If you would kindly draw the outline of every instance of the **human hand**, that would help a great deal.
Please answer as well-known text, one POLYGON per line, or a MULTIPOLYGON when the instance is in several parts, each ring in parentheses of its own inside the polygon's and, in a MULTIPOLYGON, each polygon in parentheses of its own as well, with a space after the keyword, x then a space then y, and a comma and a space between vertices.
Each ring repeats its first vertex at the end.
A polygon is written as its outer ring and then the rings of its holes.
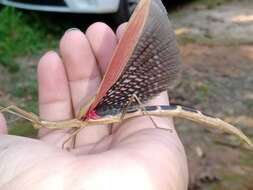
MULTIPOLYGON (((70 152, 61 149, 61 145, 70 134, 65 130, 40 130, 38 140, 27 138, 7 135, 5 120, 0 116, 0 164, 0 189, 8 190, 21 189, 31 190, 39 189, 56 190, 69 189, 80 189, 99 190, 103 189, 118 190, 131 189, 159 190, 168 189, 183 190, 187 189, 188 179, 188 173, 184 149, 174 129, 172 119, 161 117, 153 117, 157 125, 164 128, 173 128, 173 132, 156 128, 148 117, 139 117, 125 121, 118 125, 110 126, 95 126, 84 128, 77 136, 76 148, 70 152)), ((45 54, 40 60, 38 67, 39 103, 40 117, 45 120, 57 121, 70 119, 74 117, 82 105, 95 95, 106 67, 109 62, 118 41, 124 30, 125 24, 119 27, 116 35, 107 25, 100 23, 95 23, 88 28, 85 34, 78 30, 70 30, 65 33, 60 42, 60 56, 52 51, 45 54)), ((151 104, 169 104, 166 92, 149 102, 151 104)))

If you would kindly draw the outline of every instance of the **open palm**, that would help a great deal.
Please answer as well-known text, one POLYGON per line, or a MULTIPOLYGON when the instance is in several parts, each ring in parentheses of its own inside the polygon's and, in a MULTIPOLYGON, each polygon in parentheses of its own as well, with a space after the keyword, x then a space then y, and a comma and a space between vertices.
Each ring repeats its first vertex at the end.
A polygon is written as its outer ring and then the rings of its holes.
MULTIPOLYGON (((62 142, 70 135, 70 131, 62 130, 51 131, 44 129, 39 131, 39 140, 6 135, 4 119, 0 119, 0 162, 0 189, 8 190, 21 189, 45 189, 64 190, 78 189, 99 190, 103 189, 160 190, 187 190, 188 174, 184 149, 177 135, 171 118, 153 117, 158 126, 164 128, 173 128, 173 132, 156 128, 148 117, 139 117, 122 122, 120 125, 108 126, 94 126, 83 129, 77 136, 76 148, 69 152, 61 149, 62 142)), ((45 54, 40 60, 38 67, 39 101, 40 117, 45 120, 57 121, 71 119, 77 114, 80 107, 89 101, 95 94, 118 41, 124 30, 125 24, 119 27, 116 34, 106 25, 102 23, 95 23, 88 28, 85 34, 78 30, 69 30, 65 33, 60 42, 60 56, 52 51, 45 54)), ((165 92, 148 103, 152 104, 168 104, 168 98, 165 92)))

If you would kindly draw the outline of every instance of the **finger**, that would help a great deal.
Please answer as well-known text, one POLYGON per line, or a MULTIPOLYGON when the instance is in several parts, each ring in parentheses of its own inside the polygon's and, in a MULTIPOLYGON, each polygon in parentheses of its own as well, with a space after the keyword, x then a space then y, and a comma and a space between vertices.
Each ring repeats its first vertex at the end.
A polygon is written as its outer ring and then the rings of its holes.
MULTIPOLYGON (((69 119, 73 117, 71 101, 68 83, 65 71, 64 66, 59 56, 54 52, 52 51, 45 54, 40 60, 38 66, 38 75, 39 97, 39 109, 40 117, 45 120, 54 121, 58 121, 65 120, 69 119)), ((39 132, 39 137, 45 136, 50 131, 42 128, 39 132)), ((50 136, 44 139, 47 141, 52 141, 50 136)))
POLYGON ((6 121, 3 115, 0 113, 0 135, 3 134, 7 134, 7 128, 6 121))
POLYGON ((47 53, 40 59, 38 67, 39 104, 39 110, 41 118, 46 120, 55 121, 64 120, 72 118, 72 114, 71 101, 69 90, 68 83, 65 71, 64 66, 59 56, 54 52, 52 51, 47 53))
POLYGON ((116 34, 119 41, 120 38, 121 39, 125 31, 127 26, 127 22, 126 22, 122 24, 117 28, 116 34))
POLYGON ((111 60, 112 56, 117 44, 117 40, 116 36, 110 27, 103 23, 99 22, 93 24, 87 29, 86 34, 87 37, 93 50, 102 72, 104 75, 107 66, 111 60))
MULTIPOLYGON (((96 59, 89 41, 86 36, 79 30, 73 30, 65 33, 60 43, 60 49, 68 75, 69 82, 71 91, 73 105, 77 114, 80 107, 81 107, 90 100, 91 97, 95 96, 98 86, 100 85, 101 77, 100 71, 96 61, 96 59)), ((76 146, 84 145, 96 142, 102 138, 109 133, 108 127, 104 126, 93 126, 85 129, 80 132, 76 140, 76 146)), ((100 31, 97 33, 101 35, 100 31)), ((102 43, 101 41, 97 43, 102 43)))
POLYGON ((81 107, 94 96, 99 85, 101 80, 101 77, 99 69, 97 65, 96 60, 86 36, 79 30, 77 29, 75 30, 67 31, 62 38, 60 42, 60 50, 66 69, 68 77, 70 87, 71 91, 73 105, 76 115, 81 107))

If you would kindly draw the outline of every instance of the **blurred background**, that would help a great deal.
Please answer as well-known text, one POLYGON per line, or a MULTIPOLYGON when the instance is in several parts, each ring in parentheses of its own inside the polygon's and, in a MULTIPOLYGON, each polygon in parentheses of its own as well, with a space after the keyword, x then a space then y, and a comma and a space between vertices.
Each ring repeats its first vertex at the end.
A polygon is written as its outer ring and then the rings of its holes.
MULTIPOLYGON (((194 107, 221 118, 237 126, 253 139, 253 0, 163 0, 168 11, 169 17, 174 27, 183 61, 181 77, 175 88, 168 91, 172 102, 194 107)), ((65 30, 72 27, 77 27, 84 31, 92 22, 101 21, 106 23, 115 29, 117 25, 128 20, 138 0, 15 0, 0 0, 0 105, 4 106, 14 104, 37 114, 37 94, 36 67, 39 57, 46 51, 50 49, 58 49, 58 42, 65 30)), ((175 119, 176 127, 185 146, 188 158, 190 175, 190 190, 253 190, 253 153, 233 136, 223 134, 219 131, 210 131, 189 122, 175 119)), ((34 137, 36 136, 36 132, 29 123, 9 115, 7 116, 11 134, 34 137)))

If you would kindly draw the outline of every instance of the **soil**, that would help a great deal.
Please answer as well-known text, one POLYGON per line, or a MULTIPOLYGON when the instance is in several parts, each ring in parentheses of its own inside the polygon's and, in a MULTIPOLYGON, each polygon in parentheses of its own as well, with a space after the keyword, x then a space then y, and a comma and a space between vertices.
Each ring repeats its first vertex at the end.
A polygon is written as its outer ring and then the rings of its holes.
MULTIPOLYGON (((181 46, 182 59, 183 63, 181 80, 173 90, 169 92, 172 101, 181 104, 197 108, 206 113, 219 117, 243 130, 249 136, 253 137, 253 51, 253 47, 244 45, 240 46, 213 46, 194 44, 190 44, 181 46)), ((176 120, 176 127, 185 146, 188 157, 191 182, 190 189, 197 189, 248 190, 253 187, 253 153, 249 150, 234 137, 215 131, 211 132, 204 128, 186 121, 176 120)))
MULTIPOLYGON (((182 56, 182 71, 181 78, 175 88, 169 91, 171 101, 188 106, 197 108, 206 113, 213 115, 233 124, 242 130, 253 139, 253 40, 252 36, 253 32, 253 16, 252 11, 253 5, 252 1, 243 0, 241 1, 231 1, 211 9, 207 7, 198 5, 185 7, 182 11, 177 12, 170 15, 176 29, 176 32, 182 56)), ((189 165, 190 179, 190 190, 253 190, 253 153, 245 146, 234 137, 215 131, 211 131, 189 122, 176 119, 176 126, 183 142, 187 153, 189 165)))
POLYGON ((253 43, 252 33, 253 35, 253 17, 252 13, 253 5, 252 0, 230 0, 229 3, 225 3, 215 7, 211 9, 207 6, 203 5, 194 4, 191 6, 186 7, 172 14, 172 18, 173 24, 179 37, 185 37, 193 39, 196 38, 204 40, 210 43, 228 44, 238 44, 242 43, 251 44, 253 43))

